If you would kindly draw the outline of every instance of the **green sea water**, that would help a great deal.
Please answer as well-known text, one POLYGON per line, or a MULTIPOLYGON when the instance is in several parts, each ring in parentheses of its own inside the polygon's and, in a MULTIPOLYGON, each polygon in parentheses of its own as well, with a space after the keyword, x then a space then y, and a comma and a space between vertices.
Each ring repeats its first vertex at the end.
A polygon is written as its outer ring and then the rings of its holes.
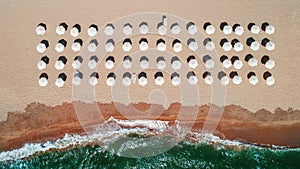
POLYGON ((231 148, 216 148, 216 146, 210 144, 181 142, 181 143, 166 152, 155 156, 143 158, 128 158, 116 155, 106 150, 99 146, 87 146, 74 148, 64 151, 58 150, 38 155, 26 160, 20 160, 13 162, 4 162, 0 163, 0 168, 27 168, 31 169, 42 168, 75 168, 82 168, 119 169, 155 169, 166 168, 170 169, 189 168, 207 168, 218 168, 222 169, 231 168, 251 168, 290 169, 288 168, 300 169, 300 149, 274 150, 267 148, 260 148, 256 147, 248 148, 244 148, 240 150, 235 150, 231 148))

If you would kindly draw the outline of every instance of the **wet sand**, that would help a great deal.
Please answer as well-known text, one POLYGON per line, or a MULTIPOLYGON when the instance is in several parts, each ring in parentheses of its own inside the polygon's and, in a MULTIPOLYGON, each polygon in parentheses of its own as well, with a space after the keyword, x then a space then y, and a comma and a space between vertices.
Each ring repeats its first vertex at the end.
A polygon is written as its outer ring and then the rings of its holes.
MULTIPOLYGON (((53 107, 38 103, 32 103, 26 107, 26 112, 8 113, 8 120, 0 123, 0 151, 5 151, 21 147, 24 143, 31 143, 55 140, 62 137, 67 133, 78 134, 86 134, 81 124, 87 124, 94 125, 99 124, 99 119, 92 117, 95 115, 89 104, 80 103, 86 111, 86 120, 79 122, 73 104, 67 103, 53 107)), ((299 133, 300 127, 300 123, 298 119, 300 118, 300 111, 291 109, 283 110, 279 108, 273 113, 267 111, 263 109, 255 113, 249 111, 239 106, 234 105, 230 105, 225 107, 223 115, 214 133, 216 135, 224 139, 237 140, 247 143, 263 145, 270 145, 294 147, 300 147, 300 137, 299 133)), ((136 116, 129 116, 125 117, 115 108, 117 107, 125 109, 130 107, 120 104, 105 104, 97 103, 105 120, 107 120, 111 117, 124 120, 131 119, 143 119, 136 116)), ((178 103, 173 103, 168 109, 164 110, 157 120, 169 121, 172 124, 178 118, 179 110, 184 108, 178 103)), ((210 105, 199 106, 198 115, 193 126, 193 131, 200 131, 208 115, 210 105)), ((151 105, 144 103, 132 105, 135 109, 142 111, 150 110, 150 114, 163 109, 163 107, 158 105, 151 105), (149 109, 152 106, 153 108, 149 109)))
MULTIPOLYGON (((147 1, 117 1, 106 3, 94 0, 89 3, 66 0, 60 3, 55 3, 51 1, 22 1, 13 0, 0 2, 0 16, 3 22, 0 26, 0 41, 1 51, 0 70, 1 74, 0 99, 0 151, 8 150, 20 147, 25 143, 53 140, 63 136, 67 133, 83 133, 83 129, 78 121, 72 102, 73 101, 71 77, 74 71, 70 63, 78 53, 72 52, 69 45, 63 54, 70 60, 63 71, 69 76, 64 88, 57 88, 54 83, 55 79, 60 72, 54 68, 55 61, 59 55, 54 49, 54 45, 61 37, 71 42, 75 39, 68 34, 61 36, 55 35, 55 28, 61 22, 66 22, 71 26, 77 23, 81 24, 82 30, 80 36, 86 43, 89 38, 86 31, 90 24, 95 23, 100 27, 114 20, 127 15, 143 12, 161 12, 183 18, 193 22, 201 28, 204 22, 210 21, 218 30, 213 36, 205 35, 212 38, 217 43, 221 38, 226 37, 230 39, 237 38, 245 42, 248 37, 253 36, 258 39, 269 37, 276 45, 276 49, 271 52, 262 49, 254 53, 256 58, 269 54, 276 62, 276 66, 271 71, 276 80, 275 85, 270 87, 265 84, 261 76, 266 69, 262 64, 253 69, 245 65, 240 72, 244 78, 249 71, 256 71, 260 76, 260 82, 255 86, 250 85, 245 78, 241 85, 235 85, 231 84, 226 87, 226 108, 215 134, 231 140, 239 140, 250 143, 283 145, 295 147, 300 147, 300 117, 299 113, 300 105, 299 75, 298 71, 300 62, 298 42, 300 38, 299 23, 299 1, 290 0, 277 2, 269 1, 221 1, 223 2, 193 0, 188 3, 182 0, 166 1, 162 2, 157 0, 147 1), (276 29, 275 34, 270 36, 263 33, 254 35, 247 31, 240 37, 233 35, 226 36, 218 29, 219 25, 223 20, 231 24, 239 23, 246 29, 248 22, 255 22, 260 24, 266 21, 274 25, 276 29), (45 71, 50 77, 48 86, 43 88, 39 86, 37 81, 41 71, 37 69, 36 65, 42 54, 37 53, 35 49, 37 44, 42 38, 50 41, 50 49, 44 54, 49 56, 51 60, 48 67, 45 71), (45 36, 37 36, 35 32, 36 25, 41 22, 46 22, 48 30, 45 36), (291 107, 299 110, 288 109, 291 107)), ((105 80, 101 79, 96 88, 96 99, 106 120, 112 116, 117 119, 138 118, 138 116, 123 116, 113 105, 114 99, 111 94, 111 87, 106 87, 105 80)), ((166 93, 169 108, 157 119, 169 121, 175 121, 180 105, 180 93, 170 85, 159 88, 166 93)), ((148 94, 156 87, 153 83, 144 88, 133 84, 129 89, 130 100, 139 110, 146 110, 150 105, 148 94)), ((211 87, 201 81, 198 86, 200 90, 200 110, 194 127, 195 131, 201 129, 208 112, 211 99, 211 87)), ((228 56, 238 55, 242 58, 249 53, 253 53, 248 48, 237 54, 235 51, 227 52, 228 56)), ((218 44, 216 50, 220 55, 224 52, 218 44)), ((96 118, 85 124, 99 124, 96 118)), ((162 110, 161 105, 156 105, 154 110, 162 110)), ((196 72, 203 72, 203 65, 196 72)), ((227 69, 227 74, 234 69, 227 69)), ((123 102, 120 107, 126 108, 123 102)), ((168 79, 165 84, 171 84, 168 79)), ((92 117, 93 112, 86 117, 92 117)), ((118 57, 118 64, 122 58, 118 57)))

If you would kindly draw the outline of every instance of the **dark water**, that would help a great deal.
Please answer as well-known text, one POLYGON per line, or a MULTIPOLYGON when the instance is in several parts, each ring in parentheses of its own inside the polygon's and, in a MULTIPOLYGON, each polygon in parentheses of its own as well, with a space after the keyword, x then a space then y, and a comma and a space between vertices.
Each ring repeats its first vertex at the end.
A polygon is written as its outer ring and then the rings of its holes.
POLYGON ((228 168, 269 168, 273 169, 280 168, 286 169, 291 168, 300 169, 300 150, 273 150, 265 148, 245 148, 241 150, 234 150, 230 148, 215 148, 215 146, 207 144, 193 144, 185 142, 182 142, 165 153, 155 156, 144 158, 127 158, 110 153, 99 146, 88 146, 70 149, 63 152, 59 150, 49 153, 39 155, 27 160, 20 160, 12 163, 4 162, 0 163, 0 168, 79 168, 105 168, 109 169, 113 168, 122 169, 130 168, 143 169, 152 169, 169 168, 173 169, 180 168, 219 168, 223 169, 228 168))

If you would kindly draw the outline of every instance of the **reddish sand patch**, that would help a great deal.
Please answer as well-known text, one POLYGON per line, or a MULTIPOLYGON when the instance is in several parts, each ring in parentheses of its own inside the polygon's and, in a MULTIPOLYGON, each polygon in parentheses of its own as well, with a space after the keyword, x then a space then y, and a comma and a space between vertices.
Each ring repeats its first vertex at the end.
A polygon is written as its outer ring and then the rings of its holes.
MULTIPOLYGON (((61 105, 53 107, 49 107, 43 104, 37 103, 33 103, 27 106, 25 112, 15 113, 8 113, 8 120, 0 123, 0 151, 9 150, 20 147, 25 143, 46 141, 47 140, 55 140, 62 137, 67 133, 73 133, 85 134, 81 125, 84 124, 88 125, 99 124, 98 113, 87 104, 82 103, 78 103, 86 113, 86 119, 83 123, 78 121, 76 112, 72 103, 64 103, 61 105)), ((250 143, 265 144, 271 144, 279 146, 300 147, 300 111, 289 109, 286 111, 278 108, 273 114, 263 109, 253 113, 239 106, 234 105, 230 105, 225 107, 222 117, 214 133, 223 138, 233 140, 238 140, 250 143)), ((113 117, 117 119, 149 119, 152 115, 155 119, 173 122, 178 118, 178 114, 181 108, 180 103, 173 103, 166 111, 160 105, 151 105, 143 103, 127 106, 120 104, 103 104, 97 103, 105 120, 113 117), (146 111, 146 114, 141 113, 138 115, 130 111, 132 107, 140 111, 146 111), (120 114, 119 109, 128 110, 128 114, 120 114), (160 112, 163 111, 157 118, 156 112, 160 112)), ((193 127, 194 130, 202 129, 204 123, 207 117, 211 105, 202 105, 199 108, 197 117, 193 127)), ((182 119, 187 118, 183 116, 182 119)))

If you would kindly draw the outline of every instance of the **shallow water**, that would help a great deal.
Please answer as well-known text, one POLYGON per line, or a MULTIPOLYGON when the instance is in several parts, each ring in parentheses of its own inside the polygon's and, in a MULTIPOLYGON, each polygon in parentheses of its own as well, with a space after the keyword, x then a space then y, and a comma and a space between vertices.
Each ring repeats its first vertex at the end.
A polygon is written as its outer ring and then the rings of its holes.
POLYGON ((234 150, 230 148, 217 148, 213 145, 198 143, 181 142, 181 143, 164 153, 155 156, 143 158, 130 158, 119 156, 108 151, 99 146, 91 146, 79 147, 63 151, 58 150, 33 157, 32 159, 24 160, 18 160, 14 162, 3 162, 0 164, 0 168, 157 168, 155 169, 162 168, 300 168, 300 150, 273 150, 265 148, 245 148, 241 150, 234 150))
POLYGON ((291 149, 284 147, 279 147, 268 145, 271 148, 263 148, 259 146, 247 144, 237 141, 223 140, 218 137, 211 134, 192 132, 189 133, 190 137, 186 140, 178 141, 177 137, 167 135, 161 136, 169 127, 167 122, 159 121, 117 121, 111 118, 110 123, 115 127, 108 130, 102 127, 105 132, 98 131, 90 135, 73 135, 67 134, 62 138, 58 139, 54 142, 36 143, 29 143, 18 149, 5 152, 0 152, 0 168, 100 168, 179 168, 274 168, 300 168, 300 148, 295 149, 291 149), (144 128, 135 127, 135 124, 146 124, 144 128), (118 124, 134 127, 135 128, 123 128, 118 124), (96 145, 98 143, 104 144, 102 146, 96 145), (157 137, 152 137, 155 135, 160 135, 157 137), (133 156, 138 158, 128 158, 133 156))

